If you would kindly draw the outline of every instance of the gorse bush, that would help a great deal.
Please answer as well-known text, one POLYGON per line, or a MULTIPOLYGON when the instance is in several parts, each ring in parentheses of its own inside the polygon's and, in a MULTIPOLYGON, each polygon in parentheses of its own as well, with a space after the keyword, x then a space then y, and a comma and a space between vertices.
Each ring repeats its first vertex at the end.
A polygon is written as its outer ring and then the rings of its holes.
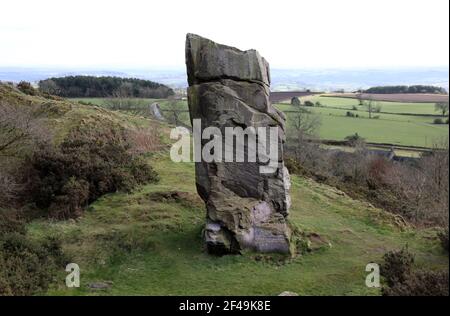
POLYGON ((407 247, 405 247, 398 251, 391 251, 386 253, 383 258, 384 262, 381 268, 381 275, 385 278, 386 282, 389 287, 393 286, 398 283, 403 283, 411 273, 414 262, 414 256, 409 251, 407 247))
POLYGON ((58 148, 44 147, 33 155, 27 163, 29 167, 25 175, 28 179, 28 195, 37 207, 48 210, 50 216, 62 219, 79 216, 85 206, 94 201, 104 194, 119 191, 129 191, 141 184, 158 181, 158 174, 139 156, 130 153, 131 144, 128 142, 125 130, 117 128, 105 128, 90 126, 73 130, 58 148))
POLYGON ((436 271, 414 270, 414 256, 409 252, 407 246, 399 251, 393 251, 389 252, 384 255, 384 262, 381 267, 381 273, 384 278, 386 283, 382 288, 382 294, 385 296, 449 296, 449 276, 448 271, 436 271))
POLYGON ((26 235, 24 223, 17 218, 13 213, 7 213, 3 210, 0 211, 0 295, 30 295, 46 291, 51 283, 54 281, 58 271, 63 271, 65 265, 68 261, 62 250, 59 240, 55 238, 49 238, 43 241, 38 241, 32 240, 26 235))
POLYGON ((30 83, 25 81, 21 81, 17 86, 18 89, 22 92, 28 95, 34 96, 39 94, 39 93, 30 83))
POLYGON ((419 270, 409 274, 404 282, 396 284, 390 287, 384 287, 381 293, 385 296, 449 296, 449 275, 448 271, 429 271, 419 270))

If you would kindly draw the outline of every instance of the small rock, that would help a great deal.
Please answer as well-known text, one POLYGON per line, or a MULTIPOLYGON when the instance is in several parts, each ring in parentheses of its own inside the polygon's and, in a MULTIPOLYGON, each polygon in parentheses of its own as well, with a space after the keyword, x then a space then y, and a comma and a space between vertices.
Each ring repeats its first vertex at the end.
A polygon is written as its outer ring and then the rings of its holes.
POLYGON ((112 281, 106 281, 102 282, 93 282, 88 284, 88 287, 93 290, 105 290, 111 288, 111 287, 113 283, 112 281))
POLYGON ((285 291, 281 293, 277 296, 299 296, 297 293, 289 291, 285 291))

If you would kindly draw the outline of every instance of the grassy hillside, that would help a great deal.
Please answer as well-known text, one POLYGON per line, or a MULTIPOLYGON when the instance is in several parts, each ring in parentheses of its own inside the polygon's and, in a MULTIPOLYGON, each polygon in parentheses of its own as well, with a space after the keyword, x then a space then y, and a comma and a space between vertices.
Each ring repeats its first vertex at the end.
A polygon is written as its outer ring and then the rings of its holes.
MULTIPOLYGON (((89 206, 80 218, 64 221, 36 219, 27 224, 28 235, 35 240, 42 240, 49 236, 59 236, 64 251, 81 269, 81 288, 67 289, 64 284, 65 272, 61 271, 51 289, 45 294, 68 295, 276 295, 285 290, 307 295, 379 295, 379 289, 370 289, 365 286, 365 266, 370 262, 380 262, 386 250, 399 249, 408 244, 411 251, 416 254, 418 265, 433 269, 448 269, 448 257, 442 249, 433 229, 417 230, 406 226, 397 218, 366 203, 352 199, 334 188, 293 175, 291 192, 293 204, 290 216, 292 223, 311 237, 313 251, 293 258, 247 253, 240 256, 215 257, 204 253, 201 236, 205 215, 204 204, 196 194, 193 163, 172 163, 167 150, 146 155, 146 161, 154 167, 161 179, 159 183, 142 186, 129 193, 113 193, 105 195, 89 206), (92 284, 100 282, 107 285, 107 289, 99 290, 91 289, 92 284)), ((119 112, 113 112, 100 107, 62 100, 49 100, 44 98, 27 96, 13 89, 2 87, 2 97, 19 106, 39 106, 47 116, 47 122, 59 140, 71 127, 83 124, 100 124, 114 122, 124 127, 143 126, 168 131, 168 127, 143 117, 119 112)))
POLYGON ((195 191, 193 163, 172 163, 167 157, 167 153, 161 153, 149 158, 161 177, 160 184, 145 186, 131 194, 109 194, 91 205, 83 217, 76 221, 62 222, 35 221, 29 227, 30 233, 37 239, 49 234, 61 235, 66 250, 81 267, 81 289, 66 289, 62 282, 48 294, 69 295, 129 294, 134 295, 275 295, 286 290, 306 295, 377 295, 379 290, 365 288, 365 265, 370 262, 379 262, 385 251, 400 248, 407 243, 412 252, 416 253, 419 265, 434 268, 448 268, 448 259, 439 245, 432 230, 417 231, 396 225, 393 217, 363 202, 353 200, 335 189, 303 178, 293 176, 291 221, 305 231, 317 233, 324 242, 316 251, 292 259, 273 256, 257 256, 253 255, 216 257, 207 255, 202 248, 201 231, 204 221, 205 210, 195 191), (93 282, 113 282, 108 290, 99 291, 91 290, 88 285, 93 282))

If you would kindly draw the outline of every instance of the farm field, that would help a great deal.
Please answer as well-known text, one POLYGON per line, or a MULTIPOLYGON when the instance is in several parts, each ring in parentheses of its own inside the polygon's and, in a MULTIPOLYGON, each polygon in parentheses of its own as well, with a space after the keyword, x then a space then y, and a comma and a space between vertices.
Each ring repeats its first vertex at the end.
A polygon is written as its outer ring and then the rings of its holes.
MULTIPOLYGON (((373 114, 379 119, 368 119, 368 112, 358 111, 351 111, 359 114, 360 117, 346 117, 346 109, 341 110, 332 108, 322 107, 316 107, 310 108, 302 107, 320 115, 321 123, 318 136, 322 139, 333 140, 344 140, 346 136, 357 133, 368 141, 376 143, 387 143, 397 145, 409 146, 430 147, 437 141, 448 134, 448 125, 440 125, 432 124, 433 117, 384 114, 373 114)), ((284 104, 275 105, 287 114, 288 120, 288 135, 295 113, 291 112, 298 110, 295 106, 284 104)))
MULTIPOLYGON (((438 115, 432 103, 410 103, 388 102, 379 102, 382 108, 381 113, 372 113, 379 119, 368 119, 369 114, 363 106, 358 106, 358 99, 317 96, 302 97, 301 102, 308 100, 321 103, 322 107, 303 107, 319 115, 322 123, 318 135, 321 139, 334 140, 344 140, 347 136, 357 133, 369 142, 378 143, 387 143, 395 145, 409 146, 430 147, 437 141, 448 135, 449 130, 448 125, 437 125, 432 123, 436 117, 428 115, 438 115), (347 110, 359 115, 359 117, 346 117, 347 110), (404 115, 408 113, 414 113, 418 115, 404 115), (357 106, 357 110, 352 110, 353 106, 357 106), (395 114, 382 113, 384 112, 395 113, 395 114)), ((170 111, 174 107, 169 100, 145 99, 137 99, 136 104, 144 109, 136 114, 145 115, 148 105, 157 101, 167 117, 172 115, 170 111)), ((178 118, 183 124, 190 125, 187 105, 187 101, 176 101, 175 107, 181 111, 178 118)), ((294 116, 297 108, 287 103, 282 103, 274 105, 279 109, 287 114, 289 130, 294 116)), ((74 99, 72 100, 88 102, 101 106, 105 106, 105 99, 100 98, 74 99)))
MULTIPOLYGON (((434 115, 438 116, 440 113, 435 110, 435 103, 392 102, 382 101, 378 101, 377 104, 381 106, 381 112, 404 114, 411 114, 434 115)), ((355 105, 359 111, 367 111, 364 107, 359 105, 359 101, 353 98, 335 97, 328 96, 322 95, 317 95, 315 96, 309 96, 300 98, 303 102, 307 100, 311 101, 315 103, 320 102, 322 106, 329 107, 333 107, 342 109, 351 110, 355 105)), ((283 103, 290 104, 290 101, 282 102, 283 103)))
MULTIPOLYGON (((402 102, 427 102, 431 103, 442 102, 449 102, 449 96, 441 94, 419 94, 421 93, 415 94, 402 93, 396 94, 365 94, 361 94, 363 99, 371 98, 371 99, 379 101, 402 102)), ((356 93, 340 93, 338 94, 329 94, 330 97, 351 98, 356 98, 356 93)))

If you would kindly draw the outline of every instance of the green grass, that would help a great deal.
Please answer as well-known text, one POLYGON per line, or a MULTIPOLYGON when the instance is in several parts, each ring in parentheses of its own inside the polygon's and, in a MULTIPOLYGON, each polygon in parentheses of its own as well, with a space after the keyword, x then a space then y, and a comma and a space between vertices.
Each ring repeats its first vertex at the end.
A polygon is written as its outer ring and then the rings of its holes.
POLYGON ((253 255, 215 257, 205 253, 202 246, 201 235, 205 214, 204 206, 195 193, 194 165, 190 163, 174 163, 169 160, 166 152, 150 158, 151 162, 161 176, 160 184, 145 186, 131 194, 116 193, 104 196, 93 204, 80 220, 68 222, 35 221, 29 225, 29 232, 37 239, 49 234, 62 236, 64 248, 81 267, 81 286, 78 290, 65 288, 62 275, 58 285, 52 288, 47 294, 55 295, 276 295, 286 290, 305 295, 379 295, 379 290, 365 287, 365 265, 370 262, 380 262, 383 253, 392 249, 398 249, 407 244, 417 256, 418 264, 434 269, 448 268, 448 258, 443 252, 432 230, 401 229, 393 225, 390 216, 364 202, 353 200, 333 188, 294 176, 291 192, 293 201, 290 217, 292 222, 307 232, 316 232, 330 241, 332 247, 284 261, 282 264, 269 260, 256 261, 253 255), (150 197, 155 192, 175 191, 187 192, 185 199, 177 202, 156 201, 150 197), (104 291, 90 291, 87 283, 95 281, 113 281, 112 287, 104 291))
MULTIPOLYGON (((405 113, 426 114, 430 114, 437 115, 440 113, 435 111, 435 103, 417 103, 397 102, 393 102, 379 101, 375 103, 380 105, 382 112, 397 113, 405 113)), ((322 106, 331 107, 336 107, 348 110, 350 110, 355 106, 359 108, 363 109, 363 107, 359 106, 359 102, 357 99, 349 98, 329 97, 318 95, 313 96, 301 97, 302 104, 305 100, 309 100, 313 102, 320 102, 322 106)))

